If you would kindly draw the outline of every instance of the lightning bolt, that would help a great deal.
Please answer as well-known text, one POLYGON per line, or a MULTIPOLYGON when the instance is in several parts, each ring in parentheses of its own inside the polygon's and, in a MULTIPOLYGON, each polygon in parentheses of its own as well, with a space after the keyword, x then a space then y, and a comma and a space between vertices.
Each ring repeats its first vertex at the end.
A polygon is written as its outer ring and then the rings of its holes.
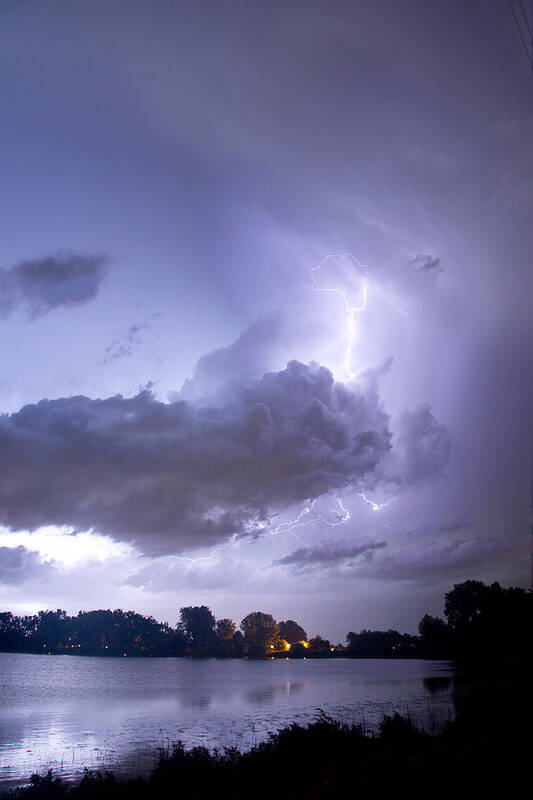
POLYGON ((357 376, 351 366, 353 349, 355 344, 356 336, 356 330, 355 315, 365 310, 367 303, 367 284, 364 280, 362 287, 362 301, 360 305, 356 306, 350 304, 345 290, 341 288, 327 287, 320 288, 317 284, 317 273, 329 260, 342 258, 351 260, 366 277, 370 277, 368 271, 351 253, 342 253, 340 254, 328 254, 317 266, 308 269, 311 279, 311 284, 304 284, 305 288, 317 292, 326 292, 339 294, 342 298, 347 316, 347 328, 346 343, 344 359, 344 365, 349 381, 353 380, 357 376))
POLYGON ((364 502, 371 506, 373 511, 379 511, 387 507, 394 501, 397 499, 397 496, 389 499, 389 500, 383 503, 377 503, 368 498, 362 491, 357 494, 362 498, 364 502))
MULTIPOLYGON (((360 262, 351 252, 329 254, 317 265, 308 269, 311 279, 309 284, 304 283, 304 287, 310 291, 334 293, 341 296, 345 308, 347 324, 346 341, 343 363, 349 382, 357 376, 352 367, 352 355, 356 340, 356 314, 361 313, 366 309, 368 300, 368 285, 371 279, 371 275, 367 267, 360 262), (362 300, 360 305, 351 305, 344 289, 337 287, 319 287, 317 274, 329 261, 343 259, 351 261, 363 277, 362 288, 362 300)), ((392 308, 399 313, 407 315, 407 311, 397 306, 387 295, 378 283, 372 278, 372 284, 392 308)))
POLYGON ((192 565, 196 565, 198 562, 210 560, 220 551, 216 550, 208 556, 192 558, 192 557, 172 555, 171 557, 178 560, 182 560, 190 562, 192 565))
POLYGON ((273 528, 265 528, 273 536, 282 533, 290 533, 296 528, 315 523, 322 522, 330 527, 335 527, 345 524, 351 517, 350 511, 344 506, 341 498, 337 497, 338 508, 330 509, 330 513, 335 516, 333 520, 327 518, 322 514, 315 510, 316 499, 309 501, 297 517, 292 520, 286 521, 273 528))
MULTIPOLYGON (((352 356, 356 341, 356 315, 363 312, 367 307, 368 297, 368 284, 371 279, 370 271, 351 252, 327 254, 316 266, 309 268, 310 282, 303 285, 310 291, 338 294, 342 299, 346 315, 346 342, 343 363, 349 382, 355 378, 356 374, 352 368, 352 356), (329 261, 343 259, 352 261, 362 277, 361 301, 359 305, 351 305, 345 289, 337 287, 319 287, 317 274, 329 261)), ((330 527, 335 527, 346 524, 351 518, 351 513, 344 505, 341 497, 336 497, 338 508, 329 509, 334 519, 326 517, 315 509, 316 499, 308 500, 305 506, 294 519, 282 522, 274 527, 270 525, 257 525, 254 529, 270 533, 273 537, 280 534, 288 534, 300 539, 293 533, 295 529, 320 522, 330 527)), ((362 491, 358 495, 375 511, 381 511, 398 498, 394 497, 383 503, 377 503, 366 497, 362 491)), ((210 560, 220 551, 216 550, 209 555, 201 557, 172 556, 177 559, 187 561, 195 566, 200 562, 210 560)), ((395 305, 385 293, 379 284, 372 279, 372 283, 391 307, 399 313, 408 314, 405 310, 395 305)))

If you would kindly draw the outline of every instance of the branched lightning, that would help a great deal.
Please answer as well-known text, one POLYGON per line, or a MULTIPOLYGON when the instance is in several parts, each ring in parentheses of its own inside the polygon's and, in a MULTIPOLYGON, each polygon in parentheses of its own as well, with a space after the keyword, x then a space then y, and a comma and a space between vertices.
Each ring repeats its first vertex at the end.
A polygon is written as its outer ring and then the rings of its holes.
POLYGON ((216 550, 208 556, 198 557, 194 558, 185 556, 172 555, 171 557, 178 560, 182 560, 190 562, 192 565, 196 565, 198 562, 210 560, 220 551, 216 550))
POLYGON ((337 497, 338 508, 330 509, 333 519, 329 519, 315 509, 316 499, 309 501, 304 508, 296 518, 282 523, 275 527, 270 527, 269 530, 272 536, 282 533, 290 533, 296 528, 306 525, 318 522, 322 522, 330 527, 336 527, 343 524, 348 521, 351 517, 349 510, 345 508, 341 498, 337 497))
POLYGON ((354 347, 356 336, 356 332, 355 315, 365 310, 367 303, 367 284, 364 279, 362 286, 362 301, 360 305, 354 306, 350 304, 345 290, 341 288, 325 287, 322 288, 317 286, 317 277, 315 273, 323 267, 327 261, 334 259, 347 258, 352 261, 367 279, 369 275, 368 271, 351 253, 344 253, 340 254, 329 254, 317 265, 309 269, 311 280, 311 284, 304 284, 307 289, 317 292, 326 292, 339 294, 342 298, 347 316, 347 327, 346 344, 344 360, 344 366, 349 380, 353 380, 356 375, 351 366, 352 358, 352 352, 354 347))
MULTIPOLYGON (((317 265, 308 269, 311 277, 310 283, 303 283, 306 289, 317 292, 326 292, 338 294, 342 297, 346 314, 347 325, 345 350, 343 363, 349 382, 357 376, 352 367, 352 355, 356 340, 356 314, 363 312, 367 308, 368 292, 368 286, 371 276, 368 268, 364 265, 350 252, 329 254, 317 265), (319 287, 316 273, 330 260, 347 259, 355 265, 362 277, 362 302, 358 305, 351 305, 348 299, 346 291, 339 287, 319 287)), ((388 304, 397 312, 406 315, 407 311, 397 306, 386 294, 378 283, 372 279, 372 283, 388 304)))
MULTIPOLYGON (((356 315, 365 311, 368 300, 368 286, 370 281, 392 308, 399 313, 408 314, 405 310, 397 306, 385 293, 381 287, 372 277, 368 269, 350 252, 344 253, 332 253, 325 256, 319 264, 308 269, 310 277, 309 283, 303 283, 306 289, 316 292, 326 292, 340 295, 343 301, 346 317, 346 342, 343 363, 348 381, 355 379, 356 373, 352 368, 352 358, 356 340, 356 315), (317 273, 330 261, 338 259, 349 260, 354 264, 361 277, 361 302, 357 305, 351 305, 346 290, 339 287, 319 287, 317 273)), ((346 524, 351 518, 351 513, 344 505, 341 497, 336 497, 338 507, 330 509, 331 517, 327 517, 314 508, 318 499, 308 500, 304 507, 294 519, 284 521, 273 527, 270 523, 260 523, 255 526, 254 531, 268 532, 273 536, 287 534, 299 538, 294 532, 297 528, 321 522, 329 527, 336 527, 346 524)), ((363 492, 357 493, 366 504, 370 505, 373 511, 379 511, 387 507, 398 498, 394 497, 383 503, 377 503, 366 496, 363 492)), ((209 555, 195 558, 184 556, 172 556, 177 559, 187 561, 192 565, 211 560, 220 551, 217 549, 209 555)))
POLYGON ((364 502, 371 506, 373 511, 379 511, 387 507, 394 501, 398 498, 396 497, 390 498, 389 500, 383 503, 377 503, 368 498, 363 492, 358 492, 359 496, 361 497, 364 502))

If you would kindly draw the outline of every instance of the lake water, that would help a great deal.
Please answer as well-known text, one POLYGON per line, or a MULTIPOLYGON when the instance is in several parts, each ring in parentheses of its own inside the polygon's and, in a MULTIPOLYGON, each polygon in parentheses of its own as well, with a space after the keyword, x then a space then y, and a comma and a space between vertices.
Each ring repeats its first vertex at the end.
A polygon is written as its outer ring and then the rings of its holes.
POLYGON ((416 723, 433 732, 454 714, 452 694, 453 667, 447 661, 347 659, 266 660, 262 661, 176 658, 131 659, 14 654, 0 653, 0 790, 27 782, 30 773, 50 768, 67 779, 79 776, 84 768, 111 769, 120 774, 138 774, 149 771, 156 758, 158 749, 180 739, 188 746, 202 744, 211 747, 235 746, 244 750, 293 721, 304 723, 312 720, 320 709, 335 718, 363 723, 369 730, 376 729, 383 715, 395 711, 410 715, 416 723))

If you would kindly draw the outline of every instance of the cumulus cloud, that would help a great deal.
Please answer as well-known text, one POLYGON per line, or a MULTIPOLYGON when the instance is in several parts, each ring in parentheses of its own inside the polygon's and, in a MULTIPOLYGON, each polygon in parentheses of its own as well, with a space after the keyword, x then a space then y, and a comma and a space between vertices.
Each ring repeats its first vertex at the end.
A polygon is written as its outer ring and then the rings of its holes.
POLYGON ((320 324, 278 310, 263 315, 251 323, 231 344, 204 354, 196 363, 192 377, 185 381, 181 390, 170 394, 169 400, 183 399, 198 405, 219 405, 232 399, 241 388, 292 359, 298 359, 303 341, 305 353, 315 352, 321 341, 331 333, 320 324))
POLYGON ((105 254, 85 255, 73 253, 60 253, 60 254, 32 260, 22 261, 8 268, 0 268, 0 318, 4 318, 15 311, 22 308, 33 318, 43 315, 58 307, 69 307, 84 304, 96 297, 108 269, 108 258, 105 254))
MULTIPOLYGON (((136 544, 150 552, 170 552, 212 544, 259 530, 272 512, 350 486, 367 485, 379 480, 392 447, 390 421, 375 391, 336 382, 327 368, 293 361, 283 371, 269 373, 239 391, 231 402, 217 408, 195 406, 182 400, 163 405, 147 390, 130 399, 119 395, 99 401, 82 396, 42 401, 0 418, 0 448, 5 476, 0 486, 0 522, 13 529, 31 529, 50 524, 95 530, 136 544)), ((407 480, 442 467, 432 463, 427 441, 427 425, 408 424, 401 437, 407 480), (407 434, 422 440, 407 442, 407 434), (423 467, 416 463, 417 456, 423 457, 423 467)))
POLYGON ((417 408, 403 411, 396 423, 395 428, 394 448, 385 464, 384 477, 398 487, 403 487, 441 476, 449 459, 450 451, 450 440, 446 428, 438 422, 427 405, 423 404, 417 408))
POLYGON ((375 551, 383 549, 388 545, 385 541, 371 541, 357 542, 342 540, 327 541, 315 546, 303 547, 295 550, 286 556, 272 562, 272 566, 279 566, 288 567, 297 571, 310 568, 320 570, 341 564, 349 566, 362 557, 366 560, 371 560, 375 551))
POLYGON ((16 547, 0 547, 0 584, 5 584, 16 585, 37 577, 42 577, 47 576, 52 567, 49 562, 43 562, 38 552, 30 550, 21 545, 16 547))

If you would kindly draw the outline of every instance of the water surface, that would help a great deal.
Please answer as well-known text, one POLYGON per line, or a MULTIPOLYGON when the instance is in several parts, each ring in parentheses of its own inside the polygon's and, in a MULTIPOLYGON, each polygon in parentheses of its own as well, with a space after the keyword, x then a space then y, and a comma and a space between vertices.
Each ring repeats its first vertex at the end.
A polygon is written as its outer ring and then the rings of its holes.
POLYGON ((451 663, 445 661, 349 659, 264 660, 228 659, 152 658, 147 659, 33 655, 0 653, 0 789, 26 782, 31 773, 49 768, 69 779, 80 775, 84 767, 113 770, 121 774, 137 774, 149 771, 160 748, 180 739, 188 746, 202 744, 211 747, 235 746, 244 750, 292 721, 304 723, 316 717, 319 709, 338 719, 360 722, 374 730, 385 713, 396 711, 410 715, 417 723, 432 731, 453 715, 451 663))

